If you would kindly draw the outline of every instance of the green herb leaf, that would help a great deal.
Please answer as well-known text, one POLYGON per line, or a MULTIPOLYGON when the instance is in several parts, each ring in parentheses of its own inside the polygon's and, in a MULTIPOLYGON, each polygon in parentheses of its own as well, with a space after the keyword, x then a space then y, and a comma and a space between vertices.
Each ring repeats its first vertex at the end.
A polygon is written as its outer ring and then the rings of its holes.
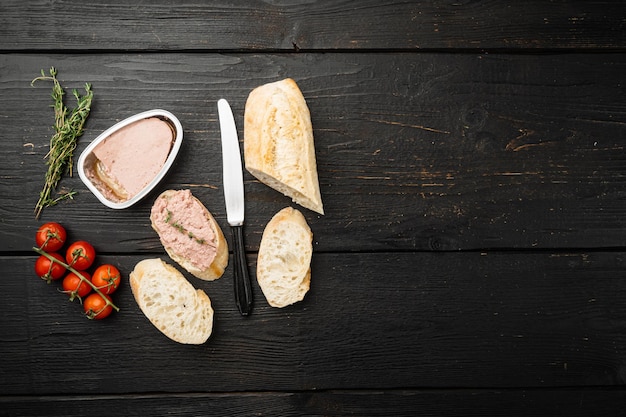
POLYGON ((68 110, 63 101, 64 90, 56 77, 58 71, 52 66, 47 76, 42 69, 41 76, 32 80, 31 85, 38 81, 47 80, 53 82, 52 94, 55 117, 55 132, 50 141, 50 148, 45 157, 48 168, 45 178, 44 186, 39 199, 35 207, 35 217, 38 218, 45 207, 51 206, 66 198, 73 198, 75 192, 62 193, 59 197, 53 197, 52 195, 64 173, 68 172, 72 177, 73 154, 77 144, 77 140, 83 133, 84 125, 90 112, 93 93, 90 84, 85 84, 85 95, 81 96, 76 89, 72 91, 77 101, 76 107, 68 114, 68 110))

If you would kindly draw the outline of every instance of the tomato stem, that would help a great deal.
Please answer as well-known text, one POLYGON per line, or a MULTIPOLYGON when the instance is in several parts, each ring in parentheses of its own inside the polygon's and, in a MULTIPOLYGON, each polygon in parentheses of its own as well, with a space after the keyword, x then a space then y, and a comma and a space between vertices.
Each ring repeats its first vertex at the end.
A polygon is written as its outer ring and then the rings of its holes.
POLYGON ((64 294, 69 295, 69 301, 73 301, 74 299, 78 298, 81 304, 82 304, 82 298, 79 294, 78 290, 80 286, 81 285, 77 286, 75 290, 67 291, 65 290, 60 292, 64 294))
POLYGON ((96 286, 88 279, 83 276, 82 273, 70 265, 56 259, 40 248, 36 247, 32 247, 34 251, 39 254, 45 256, 52 262, 59 264, 71 272, 77 275, 81 280, 85 282, 98 294, 105 300, 106 304, 111 306, 116 312, 119 312, 119 308, 102 293, 97 286, 96 286))
POLYGON ((44 242, 41 246, 41 250, 42 249, 47 246, 48 242, 52 239, 59 239, 60 241, 60 237, 58 233, 57 232, 53 232, 47 229, 46 238, 44 242))

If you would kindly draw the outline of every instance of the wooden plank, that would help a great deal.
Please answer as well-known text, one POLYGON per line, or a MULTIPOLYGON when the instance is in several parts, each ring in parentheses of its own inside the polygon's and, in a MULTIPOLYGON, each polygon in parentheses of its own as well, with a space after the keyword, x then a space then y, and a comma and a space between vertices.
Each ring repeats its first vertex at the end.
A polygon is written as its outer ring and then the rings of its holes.
POLYGON ((173 395, 160 394, 135 396, 0 397, 1 415, 37 416, 41 415, 69 417, 91 415, 103 415, 105 409, 117 415, 168 415, 177 416, 220 415, 239 416, 262 415, 300 416, 307 415, 339 416, 348 415, 368 416, 413 417, 418 411, 420 416, 500 416, 504 414, 511 417, 528 415, 585 417, 590 415, 621 416, 626 395, 623 390, 546 389, 542 390, 437 390, 341 391, 286 393, 263 392, 253 393, 202 394, 198 393, 173 395))
POLYGON ((74 0, 58 2, 10 0, 0 4, 0 51, 21 51, 29 49, 54 51, 63 50, 278 50, 284 51, 389 49, 394 50, 443 49, 623 49, 626 45, 624 6, 621 0, 597 2, 575 1, 476 2, 467 0, 438 2, 420 1, 400 2, 360 1, 324 1, 209 2, 188 0, 184 2, 154 1, 149 3, 108 0, 96 3, 74 0))
MULTIPOLYGON (((107 395, 167 392, 321 391, 339 389, 503 388, 595 387, 622 386, 625 377, 626 311, 626 282, 623 278, 626 252, 521 253, 445 253, 314 254, 312 265, 312 287, 303 302, 283 309, 269 308, 253 277, 254 313, 242 319, 234 304, 231 265, 222 279, 210 283, 190 277, 192 284, 207 291, 215 310, 214 333, 206 344, 198 346, 179 345, 159 333, 138 310, 126 280, 114 299, 122 311, 99 323, 82 318, 79 304, 67 302, 55 284, 47 285, 33 275, 34 257, 3 257, 0 312, 0 391, 5 395, 107 395)), ((101 255, 97 261, 117 264, 125 277, 142 256, 101 255)), ((249 258, 254 278, 255 257, 249 258)))
MULTIPOLYGON (((617 248, 626 245, 626 209, 623 203, 625 185, 626 101, 622 74, 626 73, 626 57, 613 54, 521 55, 393 54, 248 54, 155 54, 0 55, 0 115, 2 122, 0 193, 9 204, 0 204, 0 251, 29 251, 38 224, 32 213, 45 173, 43 161, 51 131, 50 84, 29 85, 42 67, 56 66, 66 88, 80 88, 85 81, 94 83, 95 103, 78 152, 111 124, 140 111, 162 106, 180 117, 185 130, 184 145, 173 170, 150 198, 130 210, 109 211, 91 195, 77 177, 67 179, 61 186, 79 191, 76 199, 45 211, 42 219, 66 222, 74 236, 98 235, 100 250, 107 252, 158 252, 162 250, 148 219, 152 199, 165 188, 191 188, 225 227, 216 100, 225 96, 232 102, 241 136, 245 101, 252 88, 290 75, 299 83, 311 109, 315 135, 318 168, 326 216, 303 210, 315 234, 315 249, 321 251, 420 250, 478 250, 498 248, 617 248)), ((272 215, 291 201, 246 175, 248 251, 257 250, 263 228, 272 215)))

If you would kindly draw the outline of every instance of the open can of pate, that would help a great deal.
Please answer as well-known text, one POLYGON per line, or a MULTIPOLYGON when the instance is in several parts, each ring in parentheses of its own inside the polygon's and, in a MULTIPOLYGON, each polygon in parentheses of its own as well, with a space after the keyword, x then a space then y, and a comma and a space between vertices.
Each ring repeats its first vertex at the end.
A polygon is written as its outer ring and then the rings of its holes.
POLYGON ((81 179, 93 194, 106 206, 115 209, 122 209, 130 207, 146 196, 164 177, 172 165, 179 151, 183 136, 183 130, 180 121, 170 112, 158 108, 134 115, 112 126, 97 137, 81 154, 78 161, 78 172, 81 179))

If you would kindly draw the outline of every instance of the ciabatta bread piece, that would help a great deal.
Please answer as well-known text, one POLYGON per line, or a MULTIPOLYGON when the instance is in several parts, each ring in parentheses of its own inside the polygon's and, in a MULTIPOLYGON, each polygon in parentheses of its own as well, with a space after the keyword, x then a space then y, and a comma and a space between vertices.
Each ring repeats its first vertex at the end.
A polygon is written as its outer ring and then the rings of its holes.
POLYGON ((138 263, 130 274, 129 281, 133 295, 140 309, 155 327, 170 339, 182 344, 202 344, 208 339, 212 332, 214 312, 209 297, 200 289, 196 290, 178 270, 160 259, 144 259, 138 263))
POLYGON ((269 304, 274 307, 284 307, 302 300, 310 287, 311 272, 310 265, 312 254, 312 232, 301 212, 291 207, 286 207, 274 215, 264 229, 257 258, 257 279, 260 287, 269 304))
POLYGON ((152 208, 150 218, 152 226, 159 236, 160 240, 166 251, 171 258, 195 277, 205 280, 214 280, 221 277, 228 263, 228 247, 221 228, 207 208, 196 198, 192 194, 190 190, 167 190, 157 197, 152 208))
POLYGON ((288 78, 283 80, 263 85, 254 89, 249 95, 245 106, 244 125, 244 157, 246 170, 262 182, 289 197, 297 204, 324 215, 318 179, 312 126, 309 109, 301 92, 294 80, 288 78))

